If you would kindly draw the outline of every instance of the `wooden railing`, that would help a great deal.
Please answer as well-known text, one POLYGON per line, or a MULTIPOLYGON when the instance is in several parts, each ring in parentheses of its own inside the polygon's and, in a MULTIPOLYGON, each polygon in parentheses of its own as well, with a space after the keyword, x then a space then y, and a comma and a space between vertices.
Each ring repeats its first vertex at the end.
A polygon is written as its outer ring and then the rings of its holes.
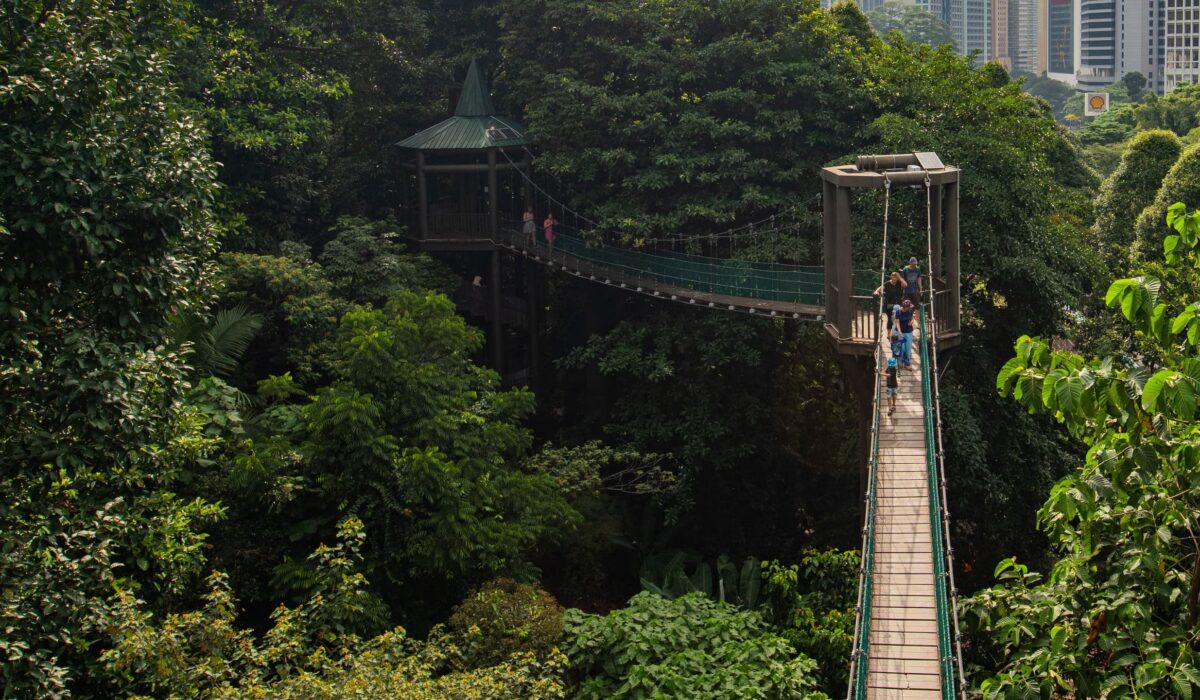
POLYGON ((433 237, 476 238, 485 238, 491 235, 490 215, 486 213, 468 213, 453 211, 446 211, 430 210, 428 217, 429 235, 433 237))
POLYGON ((879 319, 880 302, 879 297, 856 295, 851 297, 852 304, 851 323, 851 336, 854 341, 868 341, 874 344, 877 340, 880 326, 879 319))
POLYGON ((945 289, 936 289, 934 297, 934 317, 935 321, 934 328, 935 332, 939 337, 951 332, 956 332, 960 329, 950 327, 951 321, 957 315, 952 313, 951 305, 955 302, 952 297, 951 290, 945 289))

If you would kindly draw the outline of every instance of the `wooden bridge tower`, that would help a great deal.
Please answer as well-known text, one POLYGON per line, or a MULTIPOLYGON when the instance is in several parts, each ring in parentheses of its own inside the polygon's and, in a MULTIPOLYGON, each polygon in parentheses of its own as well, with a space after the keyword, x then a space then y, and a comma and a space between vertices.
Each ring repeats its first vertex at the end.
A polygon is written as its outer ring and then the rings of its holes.
MULTIPOLYGON (((519 220, 531 197, 520 171, 528 172, 531 165, 524 125, 499 114, 477 62, 471 61, 454 114, 446 119, 395 144, 406 156, 404 165, 409 171, 400 213, 408 235, 422 250, 432 252, 472 252, 490 254, 490 271, 480 276, 490 296, 485 315, 490 320, 489 347, 492 367, 503 373, 503 319, 506 315, 501 293, 501 260, 497 242, 502 221, 519 220)), ((537 318, 530 318, 531 343, 536 345, 537 318)), ((535 286, 540 273, 530 265, 526 276, 535 286)))
MULTIPOLYGON (((932 306, 938 350, 943 353, 961 343, 959 203, 960 170, 943 164, 936 153, 925 153, 858 156, 855 164, 823 168, 823 220, 826 336, 836 351, 848 382, 856 395, 861 426, 871 425, 876 371, 873 357, 881 329, 878 298, 855 288, 852 249, 851 205, 854 191, 864 189, 885 189, 889 181, 892 187, 929 186, 930 246, 932 250, 932 270, 925 251, 913 251, 932 284, 933 298, 929 299, 927 282, 924 303, 932 306)), ((869 285, 872 290, 879 284, 877 259, 869 261, 874 271, 869 285)), ((869 452, 869 435, 863 430, 860 451, 864 455, 869 452)))
MULTIPOLYGON (((851 206, 853 192, 858 189, 884 189, 889 180, 894 187, 917 185, 923 187, 929 180, 932 260, 932 270, 927 270, 926 250, 915 252, 924 273, 931 278, 936 295, 933 301, 939 349, 956 347, 960 341, 960 288, 961 284, 958 203, 960 170, 943 165, 935 153, 916 153, 900 155, 859 156, 855 165, 829 167, 822 171, 823 203, 825 299, 825 329, 840 355, 872 355, 878 338, 878 300, 867 294, 855 294, 852 253, 851 206)), ((877 261, 871 260, 871 269, 878 269, 877 261)), ((879 284, 873 275, 871 288, 879 284)))

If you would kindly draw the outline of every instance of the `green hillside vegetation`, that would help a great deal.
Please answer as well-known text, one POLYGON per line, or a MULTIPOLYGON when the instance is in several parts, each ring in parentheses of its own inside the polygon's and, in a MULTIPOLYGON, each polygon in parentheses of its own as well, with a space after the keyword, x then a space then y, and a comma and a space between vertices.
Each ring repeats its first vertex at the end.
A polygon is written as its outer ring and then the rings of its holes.
MULTIPOLYGON (((889 4, 867 17, 850 2, 823 11, 818 0, 749 0, 739 3, 550 0, 452 3, 168 0, 14 0, 0 22, 0 574, 0 687, 4 698, 701 698, 827 698, 847 695, 861 566, 864 426, 844 359, 830 349, 823 324, 682 305, 581 279, 507 252, 414 244, 418 179, 394 144, 449 115, 472 59, 490 83, 498 111, 527 127, 531 180, 473 189, 459 172, 430 173, 437 214, 496 196, 577 213, 559 231, 587 224, 581 246, 723 256, 736 266, 822 264, 820 169, 863 154, 932 151, 961 170, 962 340, 939 376, 951 529, 969 686, 986 697, 1187 697, 1200 683, 1194 646, 1200 571, 1196 537, 1200 321, 1196 321, 1198 90, 1157 98, 1122 83, 1120 107, 1072 134, 1053 86, 955 55, 938 20, 889 4), (494 367, 494 320, 509 360, 494 367)), ((890 266, 926 252, 925 201, 919 187, 895 187, 888 200, 890 266)), ((854 200, 855 269, 877 269, 885 205, 879 192, 864 192, 854 200)))

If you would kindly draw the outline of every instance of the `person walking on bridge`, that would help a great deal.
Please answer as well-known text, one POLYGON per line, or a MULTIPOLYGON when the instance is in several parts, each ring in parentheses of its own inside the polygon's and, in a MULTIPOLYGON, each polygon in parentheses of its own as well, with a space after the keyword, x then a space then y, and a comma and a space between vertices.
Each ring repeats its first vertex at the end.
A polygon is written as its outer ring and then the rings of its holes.
POLYGON ((900 304, 904 296, 904 290, 907 284, 899 271, 893 271, 890 275, 890 279, 874 291, 874 297, 882 294, 885 311, 887 315, 887 330, 891 331, 893 324, 893 308, 900 304))
MULTIPOLYGON (((904 340, 897 325, 890 330, 891 357, 899 362, 903 356, 904 340)), ((893 309, 889 309, 889 314, 893 313, 893 309)), ((899 304, 894 309, 900 309, 899 304)))
POLYGON ((886 374, 886 391, 889 403, 889 407, 888 416, 894 415, 898 391, 898 365, 896 357, 891 357, 887 359, 886 374))
POLYGON ((896 310, 896 318, 899 328, 904 340, 901 360, 905 368, 911 370, 911 366, 913 342, 913 327, 914 305, 910 299, 906 298, 896 310))
POLYGON ((548 243, 550 260, 553 261, 553 246, 556 235, 554 229, 558 222, 552 212, 548 212, 543 222, 544 234, 545 239, 548 243))
POLYGON ((527 244, 530 248, 534 248, 536 244, 535 227, 535 216, 532 207, 527 207, 523 215, 523 235, 525 236, 527 244))
POLYGON ((902 273, 905 283, 905 289, 904 296, 912 302, 914 306, 921 305, 923 291, 922 272, 918 265, 918 261, 915 256, 909 258, 907 267, 903 268, 902 273))

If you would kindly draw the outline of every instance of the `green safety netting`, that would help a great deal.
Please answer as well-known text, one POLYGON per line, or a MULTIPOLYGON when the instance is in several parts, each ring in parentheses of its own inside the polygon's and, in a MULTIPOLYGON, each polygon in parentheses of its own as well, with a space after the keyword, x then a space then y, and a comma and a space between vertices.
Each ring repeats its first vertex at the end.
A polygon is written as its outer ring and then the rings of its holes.
MULTIPOLYGON (((824 273, 821 267, 756 262, 700 256, 662 250, 642 250, 589 243, 577 231, 559 228, 554 243, 555 256, 564 255, 623 275, 647 286, 668 285, 705 293, 764 300, 816 305, 824 304, 824 273)), ((877 274, 870 271, 855 271, 855 295, 869 295, 877 285, 877 274)))

